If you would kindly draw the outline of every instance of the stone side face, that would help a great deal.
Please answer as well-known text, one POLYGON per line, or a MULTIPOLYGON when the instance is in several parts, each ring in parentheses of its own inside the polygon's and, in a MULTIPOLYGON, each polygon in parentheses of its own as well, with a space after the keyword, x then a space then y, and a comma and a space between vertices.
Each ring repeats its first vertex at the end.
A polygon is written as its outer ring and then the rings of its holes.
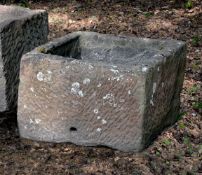
POLYGON ((1 96, 0 107, 0 112, 16 110, 19 79, 19 75, 20 61, 23 54, 42 44, 43 44, 47 41, 48 31, 48 14, 44 11, 34 11, 17 7, 0 6, 0 10, 2 10, 0 14, 7 20, 1 21, 0 22, 0 63, 1 67, 0 72, 0 92, 1 96), (26 12, 24 15, 24 11, 26 12))
POLYGON ((179 114, 180 106, 180 94, 182 87, 184 78, 184 74, 186 59, 186 47, 184 46, 175 52, 169 53, 165 53, 165 56, 161 56, 163 61, 157 64, 149 70, 149 73, 147 74, 146 91, 146 107, 144 115, 144 119, 143 126, 144 124, 143 140, 145 146, 150 144, 152 139, 156 137, 156 135, 166 127, 170 126, 172 124, 176 121, 179 114))
POLYGON ((92 33, 80 32, 60 39, 39 47, 33 51, 23 56, 21 64, 19 93, 18 104, 18 124, 21 137, 36 140, 54 142, 71 142, 80 145, 94 146, 97 145, 103 145, 124 151, 139 151, 146 147, 152 140, 162 129, 171 124, 176 120, 180 103, 179 96, 182 86, 185 63, 185 47, 184 43, 176 41, 169 41, 113 37, 110 35, 103 35, 92 33))
POLYGON ((144 80, 144 76, 134 76, 134 72, 126 72, 117 67, 115 68, 109 65, 84 63, 76 60, 71 61, 57 60, 53 58, 37 59, 36 63, 32 58, 22 62, 21 73, 21 82, 19 94, 19 108, 18 117, 19 125, 22 137, 44 141, 65 142, 72 142, 81 145, 103 145, 123 150, 127 150, 140 149, 141 145, 141 130, 143 111, 144 80))

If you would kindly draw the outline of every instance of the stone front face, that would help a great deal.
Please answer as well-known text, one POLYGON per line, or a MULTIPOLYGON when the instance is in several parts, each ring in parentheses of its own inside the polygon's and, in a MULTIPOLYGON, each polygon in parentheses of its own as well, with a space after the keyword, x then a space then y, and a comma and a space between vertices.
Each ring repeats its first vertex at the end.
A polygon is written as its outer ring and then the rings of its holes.
POLYGON ((185 48, 183 43, 178 41, 166 41, 119 37, 86 32, 76 32, 37 48, 33 51, 23 56, 21 64, 19 93, 18 102, 18 123, 20 131, 20 135, 25 138, 43 141, 58 142, 70 142, 81 145, 93 146, 98 145, 103 145, 118 149, 125 151, 140 151, 151 142, 153 136, 165 127, 175 121, 179 106, 179 94, 182 84, 185 59, 185 48))
POLYGON ((31 10, 19 7, 11 6, 6 6, 0 5, 0 97, 1 95, 0 104, 0 112, 15 110, 17 103, 17 98, 19 79, 19 73, 20 61, 22 54, 31 51, 35 47, 45 43, 47 41, 48 29, 48 16, 45 11, 37 10, 31 10))

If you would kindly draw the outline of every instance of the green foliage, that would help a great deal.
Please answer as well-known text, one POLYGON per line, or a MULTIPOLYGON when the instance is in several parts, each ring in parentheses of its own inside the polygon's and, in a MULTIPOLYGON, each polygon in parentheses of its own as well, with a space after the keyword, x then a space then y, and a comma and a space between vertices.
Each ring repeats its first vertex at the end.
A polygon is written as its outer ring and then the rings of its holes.
POLYGON ((190 138, 188 137, 183 137, 183 142, 185 145, 189 145, 191 142, 190 143, 190 138))
POLYGON ((193 108, 196 109, 202 109, 202 101, 198 101, 200 102, 194 102, 192 105, 193 108))
POLYGON ((170 139, 165 139, 162 141, 165 146, 168 146, 172 144, 170 143, 172 143, 170 139))
POLYGON ((184 116, 188 113, 184 112, 181 112, 177 117, 177 120, 181 120, 183 117, 184 116))
POLYGON ((183 136, 183 142, 187 147, 187 148, 186 152, 190 155, 192 155, 194 150, 193 149, 193 145, 192 147, 191 141, 189 137, 185 136, 184 138, 183 136))
POLYGON ((182 122, 181 121, 178 125, 180 129, 184 129, 186 127, 184 123, 182 122))
POLYGON ((194 85, 188 89, 187 90, 188 94, 191 95, 196 94, 200 88, 195 84, 196 85, 194 85))
POLYGON ((148 18, 154 15, 152 12, 146 12, 145 11, 144 16, 148 18))
POLYGON ((193 71, 197 71, 200 70, 200 64, 194 63, 190 65, 192 66, 191 67, 193 71))
POLYGON ((174 156, 175 159, 177 160, 181 160, 182 159, 182 155, 180 153, 176 153, 174 156))
POLYGON ((192 148, 191 141, 189 137, 185 136, 184 138, 183 136, 183 143, 187 146, 188 146, 190 152, 192 152, 192 148))
POLYGON ((192 0, 188 0, 185 4, 185 8, 188 9, 189 9, 193 8, 193 4, 192 0))
POLYGON ((161 154, 161 152, 157 151, 154 153, 158 156, 162 155, 161 154))
POLYGON ((201 39, 199 36, 193 36, 192 41, 192 45, 195 46, 199 46, 201 39))

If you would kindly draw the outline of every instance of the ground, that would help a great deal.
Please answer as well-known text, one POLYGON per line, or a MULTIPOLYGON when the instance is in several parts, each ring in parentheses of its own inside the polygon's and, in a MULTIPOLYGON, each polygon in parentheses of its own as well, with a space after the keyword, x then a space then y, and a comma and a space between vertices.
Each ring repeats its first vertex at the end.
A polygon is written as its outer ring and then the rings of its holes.
POLYGON ((77 1, 58 1, 45 2, 30 3, 29 7, 35 9, 45 9, 49 12, 50 32, 49 39, 51 39, 78 30, 94 31, 102 33, 109 33, 117 35, 122 35, 155 38, 172 38, 182 40, 187 43, 187 63, 184 83, 181 95, 181 111, 178 122, 174 125, 167 129, 154 141, 152 145, 141 153, 125 153, 108 148, 102 147, 97 148, 76 146, 72 144, 57 144, 36 142, 23 140, 19 138, 17 127, 11 120, 5 120, 0 126, 0 174, 4 175, 43 174, 49 174, 94 175, 109 174, 120 175, 131 174, 160 175, 164 174, 169 175, 178 174, 187 175, 202 174, 202 4, 201 0, 192 0, 192 4, 185 3, 175 4, 174 2, 166 0, 146 0, 125 1, 117 0, 112 1, 107 0, 99 1, 95 0, 77 1))

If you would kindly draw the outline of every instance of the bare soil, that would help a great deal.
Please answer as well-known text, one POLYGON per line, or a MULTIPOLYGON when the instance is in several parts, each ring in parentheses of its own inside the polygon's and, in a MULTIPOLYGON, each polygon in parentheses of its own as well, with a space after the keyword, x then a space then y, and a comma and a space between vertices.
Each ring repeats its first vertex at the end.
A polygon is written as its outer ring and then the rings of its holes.
MULTIPOLYGON (((186 175, 197 175, 202 174, 202 0, 192 0, 193 6, 189 9, 185 8, 183 1, 179 4, 166 0, 146 0, 148 1, 136 0, 131 2, 118 0, 111 1, 107 0, 99 1, 95 0, 65 1, 64 0, 58 1, 51 1, 30 3, 29 6, 34 9, 46 9, 49 13, 49 19, 50 31, 49 40, 67 34, 74 31, 94 31, 102 33, 109 33, 117 35, 122 35, 155 38, 172 38, 185 41, 187 44, 187 64, 185 78, 183 88, 181 95, 181 113, 178 117, 179 119, 177 123, 164 131, 153 143, 151 146, 141 153, 125 153, 105 147, 82 147, 67 143, 63 144, 44 143, 24 140, 19 138, 18 130, 15 121, 8 119, 0 122, 0 174, 5 175, 37 175, 41 174, 74 175, 100 175, 104 174, 111 175, 123 175, 127 174, 142 175, 171 175, 175 174, 186 175)), ((16 117, 11 114, 5 114, 10 118, 16 117)), ((5 118, 5 115, 0 116, 5 118)))

